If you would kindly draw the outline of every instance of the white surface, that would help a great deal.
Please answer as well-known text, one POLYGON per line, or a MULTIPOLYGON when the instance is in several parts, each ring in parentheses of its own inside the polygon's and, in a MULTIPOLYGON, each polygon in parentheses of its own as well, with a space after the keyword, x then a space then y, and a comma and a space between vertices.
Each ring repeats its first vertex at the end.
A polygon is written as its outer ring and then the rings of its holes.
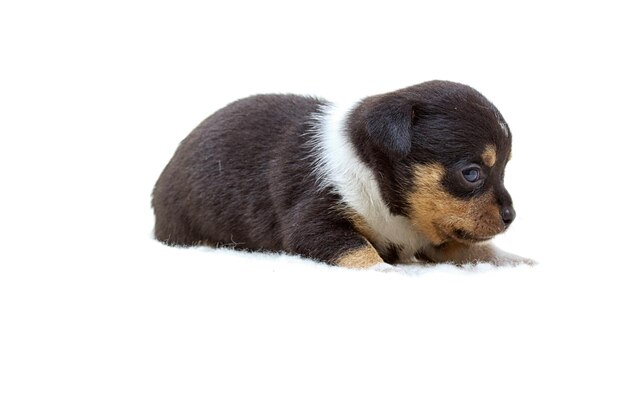
POLYGON ((273 417, 338 416, 623 417, 626 413, 626 290, 623 257, 624 98, 623 15, 612 3, 599 1, 585 7, 571 3, 428 4, 387 2, 376 4, 241 2, 218 4, 111 2, 97 6, 88 2, 25 2, 0 5, 0 142, 1 226, 0 301, 0 417, 268 416, 273 417), (167 248, 150 239, 153 220, 148 200, 152 185, 180 140, 208 114, 232 100, 258 92, 312 93, 335 100, 387 91, 434 78, 449 79, 473 85, 497 105, 513 131, 514 148, 506 179, 519 216, 508 233, 496 241, 504 249, 540 260, 536 268, 405 268, 407 274, 350 272, 286 256, 256 255, 220 250, 167 248))

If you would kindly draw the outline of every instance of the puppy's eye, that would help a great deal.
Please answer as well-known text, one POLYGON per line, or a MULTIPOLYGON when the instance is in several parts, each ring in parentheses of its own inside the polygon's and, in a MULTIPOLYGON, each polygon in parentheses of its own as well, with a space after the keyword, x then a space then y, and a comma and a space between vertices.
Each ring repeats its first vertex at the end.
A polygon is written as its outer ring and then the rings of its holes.
POLYGON ((463 170, 462 173, 465 180, 471 183, 475 183, 481 180, 481 173, 479 168, 477 167, 470 167, 463 170))

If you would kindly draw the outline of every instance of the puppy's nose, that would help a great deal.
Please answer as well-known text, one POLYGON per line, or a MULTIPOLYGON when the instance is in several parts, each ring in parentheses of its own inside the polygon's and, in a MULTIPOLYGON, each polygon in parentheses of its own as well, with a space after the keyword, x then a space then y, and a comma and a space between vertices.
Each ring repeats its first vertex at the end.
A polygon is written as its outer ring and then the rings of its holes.
POLYGON ((501 210, 501 216, 504 223, 507 227, 512 223, 516 216, 515 210, 514 210, 512 206, 503 206, 501 210))

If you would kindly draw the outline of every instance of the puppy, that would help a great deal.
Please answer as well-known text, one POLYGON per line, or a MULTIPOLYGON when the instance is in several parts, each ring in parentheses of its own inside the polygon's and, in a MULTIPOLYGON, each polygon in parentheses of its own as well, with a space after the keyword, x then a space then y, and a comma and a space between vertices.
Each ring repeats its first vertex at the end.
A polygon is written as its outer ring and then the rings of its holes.
POLYGON ((208 117, 181 143, 155 185, 152 202, 156 218, 155 237, 166 244, 188 246, 201 244, 264 251, 283 251, 344 267, 367 268, 424 260, 435 262, 513 264, 530 261, 498 250, 486 242, 509 227, 515 218, 512 200, 503 183, 505 168, 511 156, 511 132, 500 112, 481 94, 466 85, 444 81, 431 81, 382 95, 372 96, 346 106, 340 106, 321 99, 294 95, 259 95, 236 101, 208 117))

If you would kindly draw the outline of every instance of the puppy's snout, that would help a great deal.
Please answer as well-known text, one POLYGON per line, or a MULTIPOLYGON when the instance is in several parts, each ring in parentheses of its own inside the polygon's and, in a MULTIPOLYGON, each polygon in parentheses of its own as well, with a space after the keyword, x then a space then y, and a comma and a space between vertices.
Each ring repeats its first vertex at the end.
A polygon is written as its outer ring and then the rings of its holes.
POLYGON ((512 206, 503 206, 501 209, 501 216, 504 223, 507 228, 511 223, 512 223, 516 216, 516 215, 515 211, 512 206))

